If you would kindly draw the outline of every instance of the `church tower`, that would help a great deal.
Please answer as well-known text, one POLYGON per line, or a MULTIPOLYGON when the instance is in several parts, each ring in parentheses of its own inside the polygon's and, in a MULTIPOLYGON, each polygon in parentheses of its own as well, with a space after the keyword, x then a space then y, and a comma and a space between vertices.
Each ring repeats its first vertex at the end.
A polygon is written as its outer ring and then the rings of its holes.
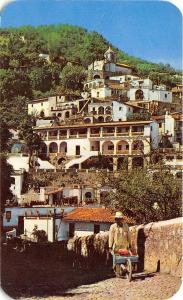
POLYGON ((111 63, 115 63, 116 61, 116 56, 114 51, 112 50, 110 46, 109 45, 109 49, 104 53, 104 57, 106 61, 107 62, 111 63))

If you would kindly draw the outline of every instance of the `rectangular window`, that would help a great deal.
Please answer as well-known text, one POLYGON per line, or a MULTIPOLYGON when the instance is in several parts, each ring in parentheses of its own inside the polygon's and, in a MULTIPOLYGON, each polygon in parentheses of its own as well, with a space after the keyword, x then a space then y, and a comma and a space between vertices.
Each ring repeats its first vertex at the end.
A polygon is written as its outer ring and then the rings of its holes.
POLYGON ((32 106, 33 108, 33 103, 32 106))
POLYGON ((122 107, 119 107, 119 111, 123 110, 122 109, 122 107))
POLYGON ((167 98, 167 94, 165 94, 165 98, 167 98))
POLYGON ((114 150, 114 145, 109 145, 108 148, 108 150, 114 150))
POLYGON ((41 103, 41 106, 43 106, 43 103, 41 103))
POLYGON ((99 97, 99 92, 97 92, 97 97, 99 97))
POLYGON ((75 223, 69 223, 69 237, 74 237, 75 227, 75 223))
POLYGON ((159 123, 159 128, 162 128, 162 123, 159 123))
POLYGON ((100 232, 100 225, 94 224, 94 234, 96 234, 100 232))
POLYGON ((7 222, 10 222, 11 218, 11 211, 6 211, 6 218, 7 222))

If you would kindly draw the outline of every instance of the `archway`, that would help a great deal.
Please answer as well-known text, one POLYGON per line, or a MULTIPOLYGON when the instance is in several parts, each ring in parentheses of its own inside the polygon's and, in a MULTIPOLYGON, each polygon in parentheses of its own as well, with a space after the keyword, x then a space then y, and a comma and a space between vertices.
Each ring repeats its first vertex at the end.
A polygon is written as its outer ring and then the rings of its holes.
POLYGON ((143 100, 144 99, 144 95, 143 91, 139 89, 139 91, 138 89, 135 93, 135 99, 138 100, 143 100))
POLYGON ((105 109, 105 113, 107 114, 111 114, 111 107, 109 106, 108 105, 105 109))
POLYGON ((62 142, 60 145, 60 153, 64 153, 63 154, 67 153, 67 143, 66 142, 62 142))
POLYGON ((84 118, 84 122, 87 123, 91 123, 91 119, 90 118, 86 118, 85 120, 84 118))
POLYGON ((61 113, 57 113, 59 114, 56 116, 61 117, 61 113))
POLYGON ((103 115, 104 113, 104 107, 100 106, 98 109, 98 114, 103 115))
POLYGON ((140 157, 136 157, 132 158, 132 168, 143 168, 144 166, 144 159, 143 158, 139 156, 140 157))
POLYGON ((65 113, 65 118, 69 118, 70 117, 70 113, 71 112, 67 111, 65 113))
POLYGON ((96 79, 100 79, 100 75, 94 75, 94 77, 92 78, 96 79))
POLYGON ((114 145, 112 141, 105 141, 102 146, 102 154, 106 155, 110 154, 114 154, 114 145))
POLYGON ((119 157, 117 161, 117 170, 128 170, 128 158, 126 157, 119 157))
POLYGON ((100 123, 103 123, 104 121, 104 117, 100 116, 98 119, 99 124, 100 123))
POLYGON ((42 154, 46 154, 47 152, 47 145, 45 143, 41 143, 40 146, 40 153, 42 154))
POLYGON ((57 163, 59 164, 57 165, 61 165, 64 161, 65 163, 66 159, 62 157, 62 158, 59 159, 57 163))
POLYGON ((142 140, 135 140, 137 141, 133 141, 132 146, 132 154, 142 154, 144 151, 144 145, 142 140))
POLYGON ((105 120, 105 122, 112 122, 112 117, 111 116, 107 116, 105 120))
POLYGON ((58 152, 58 148, 57 143, 53 142, 49 145, 49 152, 52 153, 57 153, 58 152))
POLYGON ((117 147, 116 151, 117 149, 116 153, 119 154, 128 154, 129 152, 129 145, 127 141, 123 141, 123 140, 117 143, 117 147))

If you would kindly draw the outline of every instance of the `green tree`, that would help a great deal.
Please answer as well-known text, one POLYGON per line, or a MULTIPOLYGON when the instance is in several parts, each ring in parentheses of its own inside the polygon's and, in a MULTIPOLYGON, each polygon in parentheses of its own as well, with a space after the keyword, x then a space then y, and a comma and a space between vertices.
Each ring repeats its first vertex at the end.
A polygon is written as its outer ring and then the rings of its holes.
POLYGON ((12 195, 10 188, 11 184, 11 176, 13 169, 12 171, 12 166, 8 164, 7 160, 7 156, 6 154, 8 150, 9 143, 11 136, 11 135, 6 124, 3 122, 1 122, 0 131, 0 166, 1 170, 0 183, 0 201, 1 216, 3 212, 5 204, 7 199, 11 199, 12 195))
POLYGON ((118 177, 111 176, 107 179, 104 180, 114 189, 105 200, 104 204, 108 207, 114 208, 122 211, 135 219, 137 223, 145 223, 179 217, 181 216, 181 182, 168 171, 163 168, 159 168, 159 170, 150 172, 145 169, 130 170, 129 172, 121 171, 118 177))
POLYGON ((60 75, 61 83, 63 87, 67 90, 83 91, 83 84, 86 78, 87 74, 85 70, 82 66, 74 65, 66 65, 63 69, 60 75))
POLYGON ((37 153, 40 147, 41 140, 38 134, 36 134, 33 130, 33 126, 34 124, 32 118, 33 117, 27 116, 27 118, 26 118, 22 121, 20 126, 19 127, 19 138, 23 140, 27 145, 29 149, 30 153, 30 159, 29 163, 31 164, 31 162, 32 156, 34 152, 37 153))

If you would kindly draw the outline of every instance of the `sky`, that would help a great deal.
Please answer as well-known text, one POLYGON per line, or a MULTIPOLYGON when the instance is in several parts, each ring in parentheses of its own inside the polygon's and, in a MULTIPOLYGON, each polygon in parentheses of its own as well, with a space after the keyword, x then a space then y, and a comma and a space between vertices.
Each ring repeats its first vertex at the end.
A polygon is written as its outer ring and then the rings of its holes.
POLYGON ((171 3, 163 1, 135 1, 131 0, 127 1, 121 0, 61 0, 17 0, 6 7, 2 13, 2 27, 17 27, 23 25, 31 25, 36 26, 46 24, 68 24, 81 26, 91 31, 96 31, 101 34, 116 47, 131 55, 145 59, 154 62, 168 63, 177 69, 181 69, 182 41, 182 16, 179 10, 171 3))

